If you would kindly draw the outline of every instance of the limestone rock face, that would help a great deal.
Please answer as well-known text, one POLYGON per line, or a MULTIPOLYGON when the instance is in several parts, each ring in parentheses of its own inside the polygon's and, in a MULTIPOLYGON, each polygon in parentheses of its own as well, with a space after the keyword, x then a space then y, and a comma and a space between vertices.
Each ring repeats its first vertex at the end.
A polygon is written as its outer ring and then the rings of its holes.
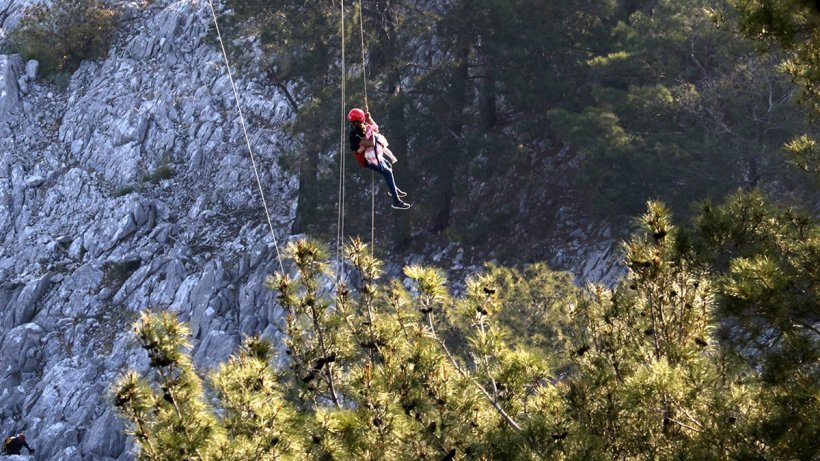
POLYGON ((8 31, 15 29, 22 17, 26 8, 35 4, 41 3, 41 0, 0 0, 0 29, 8 31))
POLYGON ((0 135, 7 136, 11 133, 12 128, 9 121, 17 115, 21 109, 21 89, 17 78, 21 73, 23 69, 23 64, 21 58, 17 55, 0 55, 0 135))
MULTIPOLYGON (((243 335, 264 333, 280 315, 273 295, 261 282, 278 265, 221 54, 209 36, 212 14, 203 0, 161 1, 120 3, 121 25, 107 59, 81 64, 64 92, 37 78, 39 62, 25 62, 17 55, 0 55, 0 396, 0 437, 24 431, 39 460, 133 460, 133 446, 106 395, 114 379, 127 368, 146 369, 147 360, 133 342, 130 327, 140 309, 173 309, 193 327, 196 364, 209 369, 232 353, 243 335)), ((237 83, 274 224, 284 236, 293 221, 298 180, 279 168, 280 126, 293 115, 275 89, 237 75, 237 83)), ((15 27, 30 0, 0 0, 0 24, 7 33, 15 27)), ((25 452, 16 459, 34 459, 25 452)))

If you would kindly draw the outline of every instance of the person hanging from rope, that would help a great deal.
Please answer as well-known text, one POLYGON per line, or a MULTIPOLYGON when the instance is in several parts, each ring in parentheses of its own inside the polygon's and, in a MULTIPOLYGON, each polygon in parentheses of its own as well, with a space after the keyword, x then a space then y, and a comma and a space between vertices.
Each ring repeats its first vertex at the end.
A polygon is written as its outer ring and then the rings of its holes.
POLYGON ((351 124, 350 137, 350 147, 360 165, 373 170, 383 175, 387 184, 393 200, 392 208, 403 210, 410 208, 410 204, 406 203, 401 198, 407 195, 396 186, 392 165, 398 160, 387 147, 387 140, 379 132, 379 128, 370 115, 369 111, 364 111, 358 108, 352 108, 347 115, 351 124))

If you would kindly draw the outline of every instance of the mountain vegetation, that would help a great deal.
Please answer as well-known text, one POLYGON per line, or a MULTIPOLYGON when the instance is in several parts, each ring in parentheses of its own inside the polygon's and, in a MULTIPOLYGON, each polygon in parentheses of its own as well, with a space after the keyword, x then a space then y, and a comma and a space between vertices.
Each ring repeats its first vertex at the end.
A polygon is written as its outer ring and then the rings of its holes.
POLYGON ((281 348, 262 338, 248 338, 241 350, 202 381, 187 352, 188 330, 172 313, 146 314, 134 325, 138 341, 148 354, 151 370, 145 375, 125 374, 113 391, 116 405, 129 421, 143 460, 342 459, 372 460, 381 459, 812 459, 818 455, 818 322, 820 230, 805 214, 767 207, 758 195, 742 193, 703 211, 690 227, 675 228, 666 205, 652 201, 623 250, 629 273, 612 289, 600 285, 577 289, 568 276, 537 265, 520 270, 492 266, 468 278, 463 295, 452 296, 441 270, 411 265, 403 269, 411 285, 379 280, 381 264, 360 241, 351 243, 345 253, 358 278, 356 283, 343 279, 330 292, 323 288, 333 281, 326 254, 318 244, 302 239, 288 248, 297 274, 275 274, 267 279, 287 313, 281 324, 281 348))
MULTIPOLYGON (((755 39, 766 49, 783 49, 785 54, 778 66, 780 70, 791 76, 793 81, 803 90, 800 101, 807 110, 810 119, 814 121, 820 112, 820 47, 820 4, 807 0, 797 0, 774 2, 751 0, 734 0, 733 5, 738 9, 740 30, 745 36, 755 39)), ((801 168, 815 174, 820 173, 820 151, 815 140, 807 134, 794 139, 787 145, 787 149, 792 156, 792 162, 801 168)))
MULTIPOLYGON (((738 188, 762 187, 782 197, 813 205, 817 184, 787 164, 782 147, 789 142, 796 158, 811 153, 817 129, 798 107, 798 87, 776 68, 778 63, 803 63, 792 77, 804 88, 804 101, 811 101, 810 48, 791 34, 792 52, 775 48, 762 52, 739 34, 752 28, 742 5, 739 14, 728 2, 655 0, 613 1, 451 0, 442 2, 370 1, 345 3, 346 108, 365 104, 363 79, 366 75, 368 103, 400 160, 396 167, 397 181, 412 193, 413 209, 400 215, 376 207, 381 241, 401 250, 417 235, 442 235, 468 245, 503 246, 512 232, 535 238, 547 227, 530 212, 536 204, 547 217, 557 212, 558 203, 570 202, 589 216, 623 224, 640 212, 646 199, 662 199, 681 217, 692 216, 691 204, 710 198, 718 200, 738 188), (359 21, 363 21, 366 68, 362 69, 359 21)), ((291 130, 292 150, 288 164, 300 173, 301 192, 295 231, 326 237, 336 215, 340 154, 347 157, 345 184, 348 228, 352 234, 367 235, 370 224, 370 173, 358 167, 339 141, 341 62, 340 14, 338 2, 312 2, 233 0, 235 32, 255 35, 265 51, 261 65, 272 84, 280 85, 298 114, 291 130)), ((816 22, 816 14, 806 11, 807 18, 816 22)))
MULTIPOLYGON (((405 176, 424 186, 418 207, 389 223, 399 242, 420 222, 461 240, 498 238, 517 218, 503 192, 543 187, 538 174, 558 166, 566 150, 577 150, 584 159, 571 183, 593 212, 621 224, 643 202, 644 212, 621 232, 625 275, 612 286, 575 287, 571 276, 538 264, 514 267, 487 265, 455 289, 439 268, 404 266, 405 280, 382 280, 382 262, 357 238, 344 249, 350 277, 332 273, 328 253, 314 240, 298 240, 287 249, 294 272, 272 274, 267 280, 284 310, 277 344, 252 336, 234 356, 214 371, 195 370, 189 355, 189 330, 171 313, 144 313, 134 331, 150 362, 148 373, 125 373, 112 391, 114 403, 128 422, 143 460, 337 459, 341 460, 730 459, 817 459, 820 361, 820 233, 815 214, 773 200, 789 196, 810 205, 816 181, 810 160, 813 151, 818 38, 814 33, 820 12, 802 0, 783 11, 766 2, 736 0, 737 9, 702 1, 468 2, 446 2, 366 2, 363 13, 368 23, 370 97, 398 152, 406 152, 405 176), (756 50, 735 32, 782 42, 784 49, 756 50), (784 146, 807 172, 788 166, 784 146), (684 225, 674 225, 672 210, 682 210, 684 225), (780 65, 795 82, 775 70, 780 65)), ((318 235, 333 206, 320 191, 333 185, 332 139, 338 139, 336 112, 340 95, 336 55, 315 52, 339 46, 332 2, 236 2, 236 26, 259 31, 260 42, 270 50, 269 77, 281 84, 299 115, 291 128, 302 185, 310 185, 297 226, 318 235)), ((363 178, 351 174, 348 185, 366 189, 363 178)), ((356 68, 346 80, 351 88, 362 74, 356 68)))
POLYGON ((12 41, 25 59, 35 59, 39 61, 41 74, 45 76, 73 72, 84 59, 96 59, 105 55, 109 49, 117 22, 116 11, 100 0, 56 0, 48 3, 36 3, 26 8, 20 27, 11 34, 12 41))

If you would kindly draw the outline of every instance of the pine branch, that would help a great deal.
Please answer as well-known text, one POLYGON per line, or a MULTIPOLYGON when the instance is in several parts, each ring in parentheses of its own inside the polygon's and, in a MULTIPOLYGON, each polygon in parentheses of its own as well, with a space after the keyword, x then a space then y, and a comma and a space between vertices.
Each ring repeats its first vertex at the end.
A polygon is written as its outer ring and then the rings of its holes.
POLYGON ((439 336, 436 331, 432 321, 432 317, 429 312, 427 314, 428 324, 433 336, 444 351, 451 363, 461 376, 471 381, 484 395, 496 411, 507 423, 511 427, 518 432, 524 432, 521 427, 497 402, 476 378, 471 376, 459 366, 458 362, 450 352, 443 340, 439 336))
POLYGON ((653 339, 653 343, 655 355, 656 360, 660 358, 660 348, 658 340, 658 330, 656 316, 656 309, 653 297, 650 294, 649 301, 649 306, 651 315, 653 339))
MULTIPOLYGON (((310 304, 311 317, 319 340, 319 344, 322 351, 323 357, 329 357, 330 353, 325 343, 323 330, 319 324, 318 313, 315 306, 315 302, 311 302, 310 304)), ((337 409, 341 409, 341 405, 335 389, 332 367, 332 363, 327 363, 327 370, 324 374, 327 380, 332 400, 337 408, 337 409)))
POLYGON ((668 418, 668 421, 675 423, 682 427, 699 434, 704 432, 700 430, 688 425, 673 418, 668 418))
MULTIPOLYGON (((171 397, 171 403, 175 411, 178 419, 182 420, 182 414, 177 403, 177 398, 174 394, 173 386, 170 383, 170 378, 166 375, 162 367, 159 371, 162 378, 164 380, 167 391, 171 397)), ((182 424, 184 434, 188 442, 194 449, 199 461, 205 461, 205 460, 200 451, 198 446, 195 445, 187 425, 182 424)), ((184 373, 184 370, 180 370, 181 373, 184 373)))

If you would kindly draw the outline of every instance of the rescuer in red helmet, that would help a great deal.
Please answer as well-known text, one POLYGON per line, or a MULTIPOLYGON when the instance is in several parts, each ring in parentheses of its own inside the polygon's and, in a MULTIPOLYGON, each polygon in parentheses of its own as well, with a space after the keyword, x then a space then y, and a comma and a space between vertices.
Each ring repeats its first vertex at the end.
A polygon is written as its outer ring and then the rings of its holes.
POLYGON ((392 166, 397 160, 393 154, 387 147, 387 140, 379 132, 379 128, 368 112, 358 108, 349 110, 348 119, 351 124, 350 137, 350 146, 359 164, 383 175, 393 198, 392 208, 404 210, 410 208, 410 204, 406 203, 401 198, 407 195, 396 186, 392 166))

